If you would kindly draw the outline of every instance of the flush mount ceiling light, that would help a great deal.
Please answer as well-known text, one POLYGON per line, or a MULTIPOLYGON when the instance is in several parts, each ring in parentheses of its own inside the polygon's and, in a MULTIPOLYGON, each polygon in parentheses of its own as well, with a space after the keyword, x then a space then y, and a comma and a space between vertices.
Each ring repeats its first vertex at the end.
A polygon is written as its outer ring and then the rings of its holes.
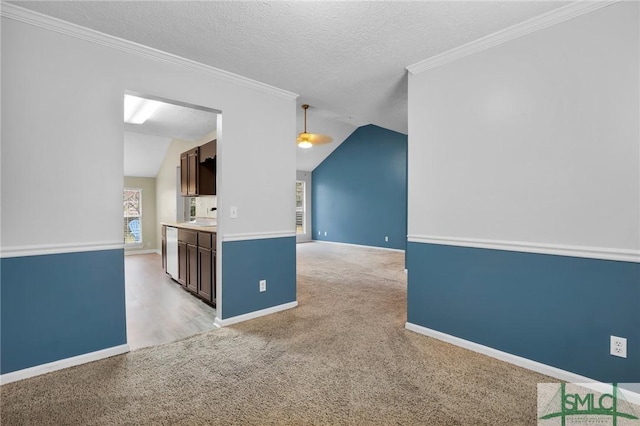
POLYGON ((137 124, 142 124, 155 112, 162 103, 158 101, 151 100, 124 94, 124 121, 128 123, 137 124))
POLYGON ((298 135, 296 142, 298 146, 302 148, 310 148, 315 145, 326 144, 332 142, 332 138, 328 135, 308 133, 307 130, 307 110, 310 106, 305 103, 302 107, 304 111, 304 131, 298 135))

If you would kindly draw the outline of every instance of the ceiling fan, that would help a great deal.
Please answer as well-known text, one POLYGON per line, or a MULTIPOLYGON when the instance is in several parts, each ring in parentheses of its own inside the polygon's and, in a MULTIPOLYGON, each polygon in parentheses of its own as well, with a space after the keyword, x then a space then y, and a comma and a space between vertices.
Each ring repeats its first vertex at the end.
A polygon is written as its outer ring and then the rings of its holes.
POLYGON ((307 110, 310 106, 307 104, 303 104, 302 107, 304 111, 304 131, 300 133, 296 140, 298 146, 302 148, 310 148, 315 145, 326 144, 332 142, 332 138, 328 135, 308 133, 307 130, 307 110))

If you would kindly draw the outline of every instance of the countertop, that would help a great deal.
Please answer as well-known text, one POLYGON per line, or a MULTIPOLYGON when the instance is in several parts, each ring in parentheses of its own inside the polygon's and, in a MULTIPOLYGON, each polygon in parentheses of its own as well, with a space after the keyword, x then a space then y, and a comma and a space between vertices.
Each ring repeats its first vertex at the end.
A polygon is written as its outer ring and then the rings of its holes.
POLYGON ((174 222, 161 222, 161 225, 165 225, 167 226, 180 228, 193 230, 207 232, 217 233, 217 225, 207 226, 197 225, 187 222, 180 222, 182 223, 174 222))

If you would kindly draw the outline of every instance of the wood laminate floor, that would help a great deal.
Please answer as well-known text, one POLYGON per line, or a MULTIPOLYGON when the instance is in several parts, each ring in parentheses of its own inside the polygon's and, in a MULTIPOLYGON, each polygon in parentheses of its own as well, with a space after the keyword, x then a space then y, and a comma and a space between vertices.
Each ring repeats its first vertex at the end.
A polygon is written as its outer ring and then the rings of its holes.
POLYGON ((163 272, 161 264, 161 256, 154 254, 125 256, 127 332, 129 346, 131 350, 172 342, 200 333, 213 328, 216 310, 181 288, 179 284, 171 279, 163 272))

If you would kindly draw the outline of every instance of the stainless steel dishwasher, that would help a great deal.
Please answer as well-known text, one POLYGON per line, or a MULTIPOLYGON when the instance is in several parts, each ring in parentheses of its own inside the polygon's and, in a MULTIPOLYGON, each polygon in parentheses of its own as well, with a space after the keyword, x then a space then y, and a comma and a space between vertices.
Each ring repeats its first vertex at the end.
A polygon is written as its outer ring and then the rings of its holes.
POLYGON ((167 267, 167 272, 174 280, 178 280, 178 232, 177 228, 166 226, 166 245, 167 267))

